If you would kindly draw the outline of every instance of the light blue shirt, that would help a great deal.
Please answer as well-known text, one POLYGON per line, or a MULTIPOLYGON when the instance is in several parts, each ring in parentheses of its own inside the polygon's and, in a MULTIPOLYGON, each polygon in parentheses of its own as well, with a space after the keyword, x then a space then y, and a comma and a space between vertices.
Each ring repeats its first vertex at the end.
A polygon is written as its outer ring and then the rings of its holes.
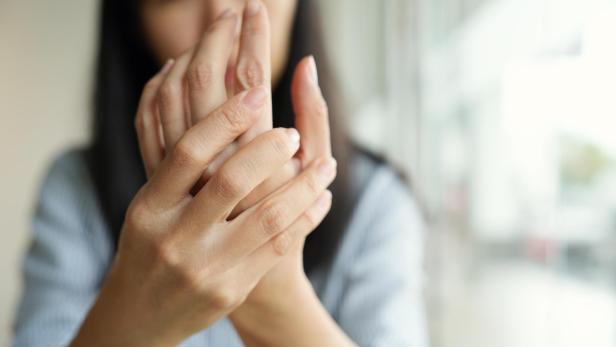
MULTIPOLYGON (((422 294, 422 239, 423 223, 417 207, 409 191, 391 168, 381 165, 372 174, 354 210, 340 247, 331 265, 311 274, 310 279, 322 303, 342 329, 360 346, 387 347, 423 347, 428 345, 422 294)), ((96 297, 113 257, 113 244, 97 199, 95 190, 81 152, 73 151, 64 154, 53 163, 43 183, 33 221, 32 242, 23 262, 24 290, 16 317, 14 347, 61 347, 69 344, 96 297)), ((229 347, 244 346, 228 319, 224 319, 190 338, 180 346, 229 347)), ((367 171, 367 158, 363 158, 352 165, 354 177, 367 171)))

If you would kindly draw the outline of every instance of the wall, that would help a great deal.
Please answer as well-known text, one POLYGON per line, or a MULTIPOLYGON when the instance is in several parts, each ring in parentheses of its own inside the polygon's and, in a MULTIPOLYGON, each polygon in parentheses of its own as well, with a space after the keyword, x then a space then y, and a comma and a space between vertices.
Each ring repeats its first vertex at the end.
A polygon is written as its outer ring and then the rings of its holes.
POLYGON ((0 346, 8 345, 10 324, 20 289, 19 269, 21 256, 27 245, 30 228, 29 218, 40 180, 52 157, 68 146, 84 142, 87 138, 88 121, 89 83, 97 2, 93 0, 61 0, 47 1, 25 0, 5 0, 0 3, 0 111, 2 122, 0 126, 0 157, 2 161, 0 212, 0 275, 0 346))

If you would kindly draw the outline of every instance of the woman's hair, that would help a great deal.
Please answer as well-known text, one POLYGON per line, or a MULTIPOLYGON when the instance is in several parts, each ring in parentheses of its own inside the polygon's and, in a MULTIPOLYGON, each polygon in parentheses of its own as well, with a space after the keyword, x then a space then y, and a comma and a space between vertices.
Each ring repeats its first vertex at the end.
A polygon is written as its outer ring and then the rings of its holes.
MULTIPOLYGON (((142 36, 139 15, 139 0, 103 0, 100 27, 100 37, 95 84, 94 103, 93 141, 87 152, 87 162, 109 230, 117 243, 128 205, 139 188, 144 184, 146 179, 139 152, 137 136, 134 127, 134 118, 143 85, 157 72, 158 67, 142 36)), ((304 268, 308 272, 331 261, 346 227, 354 198, 351 190, 348 164, 353 151, 336 120, 340 120, 335 104, 331 104, 333 91, 332 75, 327 68, 327 58, 317 55, 324 94, 330 103, 332 126, 333 151, 339 163, 338 176, 332 187, 334 195, 332 210, 323 222, 307 239, 304 251, 304 268)), ((317 47, 316 31, 311 20, 308 0, 300 0, 294 23, 288 64, 281 80, 273 92, 274 127, 293 127, 294 121, 290 92, 291 81, 295 66, 305 55, 322 52, 317 47)))

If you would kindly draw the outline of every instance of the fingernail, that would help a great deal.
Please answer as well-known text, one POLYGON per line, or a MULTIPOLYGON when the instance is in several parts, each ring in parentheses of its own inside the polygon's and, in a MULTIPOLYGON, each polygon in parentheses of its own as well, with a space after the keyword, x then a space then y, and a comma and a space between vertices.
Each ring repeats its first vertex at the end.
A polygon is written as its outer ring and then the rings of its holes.
POLYGON ((246 9, 245 9, 247 17, 248 16, 253 16, 257 14, 258 14, 259 11, 261 6, 259 0, 248 0, 248 4, 246 5, 246 9))
POLYGON ((308 66, 312 83, 316 86, 318 86, 319 85, 318 74, 316 63, 314 56, 310 56, 308 66))
POLYGON ((318 169, 321 176, 325 179, 330 179, 336 168, 337 163, 336 162, 333 158, 329 158, 319 164, 318 169))
POLYGON ((166 74, 170 69, 174 63, 174 60, 172 59, 168 59, 161 69, 160 72, 160 74, 166 74))
POLYGON ((251 89, 243 98, 243 103, 250 108, 254 109, 258 109, 262 107, 269 93, 265 87, 261 86, 256 88, 251 89))
POLYGON ((228 18, 234 15, 231 9, 226 9, 218 16, 217 20, 228 18))
POLYGON ((300 136, 299 132, 295 129, 293 128, 288 128, 290 129, 286 129, 288 137, 293 144, 299 144, 300 140, 300 136))

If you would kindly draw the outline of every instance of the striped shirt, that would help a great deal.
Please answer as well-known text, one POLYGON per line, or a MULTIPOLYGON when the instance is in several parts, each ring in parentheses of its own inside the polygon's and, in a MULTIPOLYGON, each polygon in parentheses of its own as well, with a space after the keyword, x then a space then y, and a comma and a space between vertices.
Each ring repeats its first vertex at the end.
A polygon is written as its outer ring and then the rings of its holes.
MULTIPOLYGON (((368 170, 368 158, 364 158, 352 164, 353 176, 371 172, 366 185, 355 207, 339 248, 331 264, 310 274, 309 278, 323 305, 347 335, 360 346, 389 347, 403 346, 424 347, 427 343, 422 294, 422 220, 412 195, 392 169, 382 164, 375 170, 368 170)), ((81 152, 70 150, 54 161, 42 185, 32 224, 32 241, 23 262, 24 289, 15 319, 13 347, 61 347, 69 344, 96 297, 114 255, 113 241, 97 199, 95 190, 81 152)), ((227 347, 244 346, 228 319, 223 319, 188 339, 181 346, 227 347)))

